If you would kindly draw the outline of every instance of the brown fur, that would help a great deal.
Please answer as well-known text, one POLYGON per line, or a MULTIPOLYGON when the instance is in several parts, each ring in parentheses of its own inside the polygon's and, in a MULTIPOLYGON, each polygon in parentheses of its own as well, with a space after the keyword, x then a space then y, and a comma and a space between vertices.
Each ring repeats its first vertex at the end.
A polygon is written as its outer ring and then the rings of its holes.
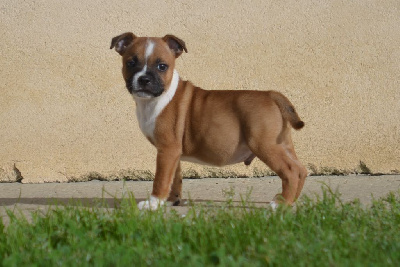
MULTIPOLYGON (((153 137, 148 137, 149 141, 157 148, 157 163, 152 195, 161 200, 167 199, 175 204, 179 204, 182 190, 182 178, 180 160, 198 161, 205 164, 220 166, 242 162, 249 165, 256 156, 277 173, 282 180, 282 193, 275 196, 275 201, 291 204, 299 197, 307 175, 307 171, 297 158, 291 138, 291 128, 301 129, 304 125, 291 102, 281 93, 274 91, 208 91, 194 86, 188 81, 179 80, 178 87, 172 99, 165 107, 156 119, 153 137)), ((159 74, 168 90, 173 74, 175 59, 181 55, 183 51, 187 51, 185 44, 182 40, 172 35, 167 35, 162 38, 149 38, 137 37, 131 33, 125 33, 112 39, 111 48, 115 48, 121 55, 123 60, 123 74, 126 81, 133 76, 125 66, 135 55, 140 60, 144 58, 146 40, 151 39, 155 44, 154 51, 147 61, 152 64, 161 58, 169 64, 169 70, 159 74)))
POLYGON ((174 201, 181 197, 181 174, 175 174, 176 179, 172 180, 173 174, 178 167, 181 156, 187 156, 196 158, 210 165, 223 166, 229 164, 237 147, 242 144, 247 145, 252 153, 250 158, 255 156, 259 158, 281 177, 283 189, 282 195, 286 203, 290 204, 299 197, 307 172, 296 156, 290 134, 290 125, 298 129, 304 126, 289 100, 280 93, 273 91, 207 91, 194 86, 189 82, 181 80, 179 86, 172 100, 158 117, 155 132, 155 140, 154 144, 158 150, 156 179, 153 188, 153 195, 165 200, 169 195, 169 200, 174 201), (160 166, 162 155, 166 155, 163 162, 160 166), (173 180, 172 189, 170 195, 170 185, 173 180), (160 171, 165 168, 171 171, 160 171))

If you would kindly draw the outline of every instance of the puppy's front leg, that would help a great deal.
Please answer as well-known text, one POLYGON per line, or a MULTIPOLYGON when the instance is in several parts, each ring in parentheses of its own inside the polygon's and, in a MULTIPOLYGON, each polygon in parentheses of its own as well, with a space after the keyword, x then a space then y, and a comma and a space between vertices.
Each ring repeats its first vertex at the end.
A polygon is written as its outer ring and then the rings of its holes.
POLYGON ((138 209, 145 209, 156 210, 159 206, 164 204, 170 193, 172 181, 179 163, 180 158, 181 154, 179 150, 175 149, 164 149, 158 151, 157 156, 156 172, 155 177, 153 184, 153 190, 151 196, 149 200, 143 201, 138 204, 138 209))
POLYGON ((179 160, 178 164, 172 184, 169 196, 167 200, 168 201, 172 202, 173 207, 174 206, 176 206, 180 205, 182 194, 182 178, 181 165, 179 160))

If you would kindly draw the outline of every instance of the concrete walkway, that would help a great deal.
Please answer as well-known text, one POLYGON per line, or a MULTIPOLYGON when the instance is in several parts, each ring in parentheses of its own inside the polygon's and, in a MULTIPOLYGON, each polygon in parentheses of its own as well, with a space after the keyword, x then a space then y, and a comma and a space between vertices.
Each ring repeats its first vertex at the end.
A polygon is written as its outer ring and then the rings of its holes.
MULTIPOLYGON (((0 215, 6 224, 8 223, 7 209, 20 211, 29 217, 30 212, 36 210, 46 211, 50 204, 58 203, 74 205, 71 200, 77 200, 86 205, 92 205, 98 198, 103 198, 110 207, 114 206, 116 200, 131 192, 133 193, 137 201, 143 200, 150 194, 152 187, 152 182, 143 181, 113 182, 91 181, 79 183, 57 183, 35 184, 7 183, 0 184, 0 215)), ((266 206, 276 193, 281 192, 281 182, 279 177, 266 177, 262 178, 231 178, 183 179, 183 199, 191 199, 194 203, 223 202, 230 197, 237 203, 249 196, 248 200, 259 206, 266 206)), ((357 176, 317 176, 308 178, 302 193, 311 196, 322 193, 321 187, 325 184, 330 186, 332 190, 338 189, 344 202, 359 199, 364 204, 368 205, 373 198, 385 196, 391 191, 399 192, 400 188, 400 175, 370 176, 357 176)), ((179 213, 186 213, 189 205, 174 207, 179 213)))

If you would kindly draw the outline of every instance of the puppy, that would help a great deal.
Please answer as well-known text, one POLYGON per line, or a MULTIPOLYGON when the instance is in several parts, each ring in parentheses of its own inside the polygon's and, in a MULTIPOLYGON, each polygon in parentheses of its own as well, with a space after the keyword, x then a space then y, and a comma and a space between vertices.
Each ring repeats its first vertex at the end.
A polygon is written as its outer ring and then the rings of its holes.
POLYGON ((304 122, 300 119, 291 102, 281 93, 274 91, 205 90, 181 79, 175 67, 175 60, 187 49, 184 41, 172 35, 167 35, 161 38, 149 37, 138 37, 132 33, 128 32, 112 38, 111 46, 122 56, 122 72, 126 87, 136 103, 136 113, 140 129, 146 137, 157 149, 156 170, 152 193, 149 199, 138 204, 139 209, 156 209, 167 201, 179 206, 181 198, 182 186, 181 161, 186 161, 215 166, 221 166, 243 162, 248 166, 256 156, 278 174, 282 181, 282 193, 276 195, 271 205, 275 206, 279 203, 292 204, 300 195, 308 172, 297 158, 291 138, 291 128, 298 130, 304 127, 304 122))

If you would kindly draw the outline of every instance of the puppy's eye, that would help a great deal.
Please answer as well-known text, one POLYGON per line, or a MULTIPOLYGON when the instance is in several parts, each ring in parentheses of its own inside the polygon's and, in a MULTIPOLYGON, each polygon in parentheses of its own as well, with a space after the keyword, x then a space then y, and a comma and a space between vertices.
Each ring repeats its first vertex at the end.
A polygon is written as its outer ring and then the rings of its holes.
POLYGON ((126 64, 128 68, 131 68, 135 66, 136 64, 136 59, 133 59, 129 61, 128 60, 126 64))
POLYGON ((160 65, 159 63, 157 67, 159 71, 164 72, 168 69, 168 65, 161 63, 160 65))

